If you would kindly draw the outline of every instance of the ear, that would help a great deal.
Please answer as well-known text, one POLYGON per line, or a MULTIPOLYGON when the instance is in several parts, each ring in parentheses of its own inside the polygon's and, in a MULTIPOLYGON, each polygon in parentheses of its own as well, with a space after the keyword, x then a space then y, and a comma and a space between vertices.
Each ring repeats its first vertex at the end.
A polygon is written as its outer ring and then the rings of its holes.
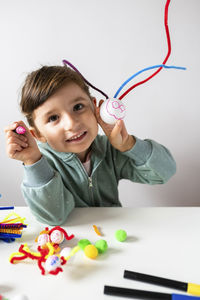
POLYGON ((92 100, 93 105, 96 106, 97 101, 95 97, 93 97, 92 100))
POLYGON ((97 101, 95 97, 92 97, 91 102, 92 100, 92 105, 93 111, 96 111, 96 107, 97 101))
POLYGON ((47 141, 45 137, 41 135, 39 131, 34 127, 30 127, 29 129, 33 137, 39 141, 43 143, 46 143, 47 141))

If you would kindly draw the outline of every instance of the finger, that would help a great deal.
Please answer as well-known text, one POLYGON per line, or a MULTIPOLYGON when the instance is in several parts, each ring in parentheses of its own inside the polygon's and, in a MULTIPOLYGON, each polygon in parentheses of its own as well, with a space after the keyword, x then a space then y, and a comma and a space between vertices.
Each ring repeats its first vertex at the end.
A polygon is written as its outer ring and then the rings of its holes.
POLYGON ((7 148, 7 153, 10 158, 14 158, 15 157, 17 152, 21 152, 23 149, 20 145, 16 144, 10 144, 7 148))
POLYGON ((20 135, 15 132, 11 130, 10 132, 10 130, 6 132, 6 135, 7 139, 15 137, 25 142, 26 140, 27 142, 27 137, 23 136, 25 135, 20 135))
POLYGON ((119 120, 121 124, 121 134, 123 138, 127 137, 128 135, 128 134, 125 124, 123 120, 119 120))
POLYGON ((104 101, 104 100, 101 99, 99 102, 98 108, 99 107, 100 108, 104 101))
POLYGON ((15 122, 9 125, 4 128, 4 132, 7 133, 7 132, 15 130, 17 128, 18 124, 19 123, 15 122))
POLYGON ((7 133, 9 131, 14 131, 18 126, 22 126, 27 130, 28 129, 25 124, 22 120, 14 122, 13 123, 9 125, 4 128, 4 132, 7 133))
POLYGON ((122 124, 121 120, 118 120, 114 126, 110 135, 111 138, 114 139, 120 135, 121 135, 122 125, 122 124))
POLYGON ((17 144, 22 147, 27 147, 28 145, 25 141, 21 140, 22 139, 15 136, 12 136, 8 138, 7 141, 7 145, 16 144, 17 144))

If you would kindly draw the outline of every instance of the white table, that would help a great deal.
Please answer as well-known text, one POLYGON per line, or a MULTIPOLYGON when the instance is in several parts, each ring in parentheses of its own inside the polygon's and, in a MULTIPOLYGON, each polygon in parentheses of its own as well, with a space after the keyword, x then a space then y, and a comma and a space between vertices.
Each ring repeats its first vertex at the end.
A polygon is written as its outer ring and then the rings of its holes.
MULTIPOLYGON (((111 300, 116 298, 102 294, 104 285, 109 285, 173 293, 178 291, 129 280, 123 278, 123 273, 125 269, 192 283, 200 283, 200 208, 99 208, 77 208, 72 212, 67 221, 62 227, 70 234, 74 234, 75 238, 69 242, 65 242, 63 246, 75 246, 80 238, 88 238, 93 244, 100 238, 95 232, 92 226, 94 224, 100 228, 103 234, 102 238, 108 242, 109 250, 104 254, 98 256, 96 260, 92 260, 86 257, 82 251, 77 252, 63 267, 63 272, 55 276, 48 274, 43 277, 35 261, 28 259, 13 265, 7 260, 10 254, 17 251, 21 243, 27 243, 32 250, 36 248, 35 237, 47 226, 36 221, 27 207, 16 207, 15 212, 26 219, 28 226, 23 232, 23 237, 10 244, 0 241, 0 293, 9 299, 18 294, 26 294, 30 300, 81 299, 106 299, 111 300), (115 239, 114 234, 117 229, 127 230, 128 238, 126 242, 120 243, 115 239)), ((9 211, 0 211, 0 221, 9 211)))

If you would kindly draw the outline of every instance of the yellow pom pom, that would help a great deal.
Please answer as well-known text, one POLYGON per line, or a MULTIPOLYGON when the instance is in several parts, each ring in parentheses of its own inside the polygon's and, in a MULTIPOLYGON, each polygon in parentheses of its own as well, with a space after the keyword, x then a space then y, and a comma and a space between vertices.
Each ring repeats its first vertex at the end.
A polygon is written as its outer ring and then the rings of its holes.
POLYGON ((94 245, 90 244, 91 245, 87 245, 84 249, 84 252, 86 256, 92 259, 95 259, 98 255, 98 251, 96 247, 94 245))

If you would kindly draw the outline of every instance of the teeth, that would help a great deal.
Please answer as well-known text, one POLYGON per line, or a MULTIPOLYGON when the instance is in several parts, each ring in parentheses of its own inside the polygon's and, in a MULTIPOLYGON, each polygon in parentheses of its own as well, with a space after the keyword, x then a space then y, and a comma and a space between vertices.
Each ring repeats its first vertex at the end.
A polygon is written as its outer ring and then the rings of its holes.
POLYGON ((78 138, 84 134, 84 132, 71 138, 68 140, 74 140, 78 138))

